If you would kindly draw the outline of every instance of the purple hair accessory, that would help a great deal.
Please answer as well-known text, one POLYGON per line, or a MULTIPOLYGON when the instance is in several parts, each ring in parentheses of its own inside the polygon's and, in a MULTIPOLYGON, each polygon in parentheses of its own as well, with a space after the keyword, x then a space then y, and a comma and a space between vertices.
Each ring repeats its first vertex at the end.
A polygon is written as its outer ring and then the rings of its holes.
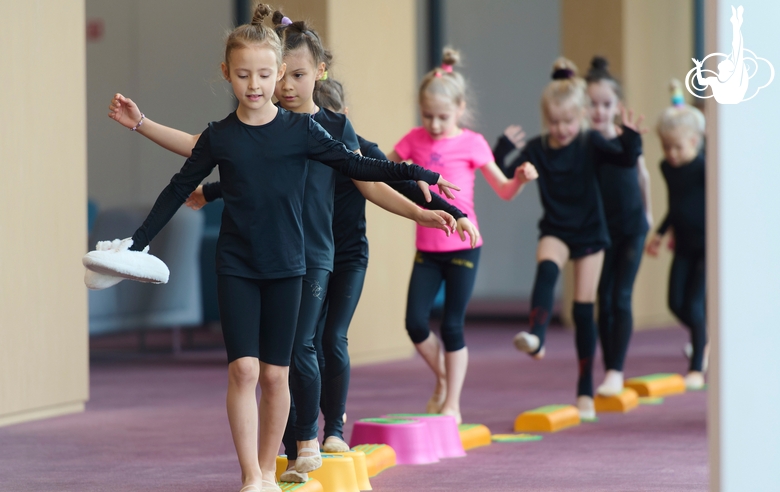
POLYGON ((293 23, 290 18, 286 17, 288 16, 283 16, 283 17, 281 21, 281 25, 288 26, 286 25, 290 25, 293 23))
POLYGON ((575 74, 573 70, 566 68, 561 69, 556 69, 552 74, 552 79, 555 80, 569 79, 573 78, 575 74))

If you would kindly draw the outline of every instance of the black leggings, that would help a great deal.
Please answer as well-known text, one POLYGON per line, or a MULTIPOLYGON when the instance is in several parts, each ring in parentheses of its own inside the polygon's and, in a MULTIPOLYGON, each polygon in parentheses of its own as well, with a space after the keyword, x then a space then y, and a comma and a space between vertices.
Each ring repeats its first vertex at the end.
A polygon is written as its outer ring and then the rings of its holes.
POLYGON ((343 440, 343 416, 345 412, 350 378, 350 364, 347 333, 362 292, 366 271, 362 266, 334 272, 331 277, 326 302, 317 331, 316 342, 322 380, 322 387, 320 403, 325 422, 324 431, 324 438, 334 436, 343 440))
POLYGON ((445 297, 441 329, 441 336, 446 352, 453 352, 466 347, 463 332, 466 309, 472 293, 476 276, 481 248, 441 253, 417 252, 409 286, 406 315, 406 328, 413 343, 418 344, 426 340, 430 336, 429 319, 432 306, 442 281, 445 281, 445 297))
POLYGON ((217 281, 218 300, 223 334, 229 363, 243 357, 255 357, 264 363, 280 366, 289 366, 300 305, 302 276, 269 280, 260 280, 219 274, 217 281))
POLYGON ((702 371, 704 348, 707 342, 705 310, 705 274, 706 268, 704 251, 683 254, 675 253, 669 277, 669 308, 675 315, 690 331, 693 354, 690 361, 689 371, 702 371))
POLYGON ((326 297, 330 272, 325 269, 307 269, 302 283, 300 307, 292 354, 290 377, 291 407, 283 441, 287 455, 292 459, 297 458, 297 441, 305 441, 317 438, 321 380, 317 352, 315 348, 316 328, 326 297))
POLYGON ((633 328, 632 303, 633 288, 642 257, 646 233, 631 235, 612 236, 612 246, 605 250, 604 262, 598 290, 599 308, 598 326, 605 367, 608 370, 623 371, 624 363, 633 328))

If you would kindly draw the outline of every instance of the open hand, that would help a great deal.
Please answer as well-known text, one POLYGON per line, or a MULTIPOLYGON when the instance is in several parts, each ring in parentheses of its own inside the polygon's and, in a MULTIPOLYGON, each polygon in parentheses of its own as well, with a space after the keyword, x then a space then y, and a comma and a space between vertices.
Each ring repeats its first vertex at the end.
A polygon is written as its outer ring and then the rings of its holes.
POLYGON ((468 234, 470 241, 470 246, 472 249, 475 248, 478 241, 480 237, 480 234, 478 230, 468 218, 464 217, 457 220, 457 231, 462 242, 466 240, 466 234, 468 234))
POLYGON ((121 124, 127 128, 132 128, 136 126, 141 119, 141 111, 131 99, 127 98, 119 93, 116 93, 110 104, 108 116, 121 124))
POLYGON ((526 134, 520 125, 510 125, 505 129, 504 134, 513 144, 516 148, 520 149, 525 146, 525 140, 526 134))
POLYGON ((207 202, 203 193, 203 186, 199 185, 191 194, 185 202, 185 205, 194 210, 198 210, 207 204, 207 202))
POLYGON ((416 220, 418 224, 424 227, 439 229, 444 231, 448 237, 455 228, 456 226, 456 221, 451 215, 445 212, 437 210, 425 210, 421 209, 420 214, 416 220))
POLYGON ((523 184, 534 180, 538 178, 538 174, 537 170, 534 165, 529 162, 522 163, 522 165, 515 169, 514 179, 519 180, 523 184))
MULTIPOLYGON (((451 190, 460 191, 460 188, 452 183, 451 183, 446 180, 440 175, 440 176, 436 184, 438 185, 440 192, 444 194, 447 198, 454 199, 455 197, 451 190)), ((422 191, 424 195, 426 202, 430 202, 431 198, 429 186, 425 181, 417 181, 418 185, 422 191)))
POLYGON ((624 127, 631 129, 637 133, 642 134, 647 133, 648 129, 641 126, 644 119, 644 115, 638 116, 634 121, 634 115, 633 110, 627 109, 624 106, 621 110, 622 123, 624 127))

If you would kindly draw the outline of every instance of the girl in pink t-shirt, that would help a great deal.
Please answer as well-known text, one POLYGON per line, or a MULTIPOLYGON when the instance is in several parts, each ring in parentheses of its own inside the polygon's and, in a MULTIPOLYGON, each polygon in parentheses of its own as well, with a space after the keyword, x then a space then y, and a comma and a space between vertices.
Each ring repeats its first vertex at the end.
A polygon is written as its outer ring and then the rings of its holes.
MULTIPOLYGON (((406 327, 412 342, 436 375, 436 387, 427 407, 427 412, 453 415, 460 424, 460 395, 468 364, 468 354, 463 335, 465 311, 473 289, 482 241, 478 237, 474 249, 469 249, 459 237, 432 233, 418 226, 416 236, 417 251, 407 298, 406 327), (444 352, 436 336, 429 331, 429 314, 441 282, 445 281, 445 298, 441 332, 444 352)), ((460 127, 466 108, 466 84, 462 75, 452 70, 460 57, 456 51, 445 48, 442 66, 431 71, 424 77, 419 90, 419 101, 423 126, 412 130, 398 142, 388 158, 397 161, 409 160, 434 171, 446 170, 446 175, 462 187, 452 203, 465 213, 478 228, 473 202, 475 173, 479 168, 489 184, 502 199, 511 200, 520 192, 526 183, 537 177, 536 169, 529 163, 517 168, 513 179, 507 179, 495 162, 491 149, 482 135, 460 127)))

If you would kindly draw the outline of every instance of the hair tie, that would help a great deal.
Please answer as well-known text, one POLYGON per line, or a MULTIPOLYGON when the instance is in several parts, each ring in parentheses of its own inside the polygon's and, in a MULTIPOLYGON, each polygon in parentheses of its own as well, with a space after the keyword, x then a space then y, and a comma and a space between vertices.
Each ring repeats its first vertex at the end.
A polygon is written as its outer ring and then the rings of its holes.
POLYGON ((560 69, 556 69, 552 74, 552 80, 572 79, 575 75, 574 71, 568 68, 564 68, 560 69))
POLYGON ((320 79, 322 81, 328 80, 328 72, 326 69, 323 73, 323 74, 320 79))
POLYGON ((682 89, 679 85, 674 85, 673 83, 671 101, 673 106, 680 107, 685 105, 685 101, 683 96, 682 89))
POLYGON ((450 64, 442 63, 441 68, 444 72, 451 73, 453 72, 453 65, 450 64))
POLYGON ((281 20, 280 24, 284 26, 290 25, 293 23, 290 18, 286 17, 288 16, 283 16, 282 20, 281 20))

